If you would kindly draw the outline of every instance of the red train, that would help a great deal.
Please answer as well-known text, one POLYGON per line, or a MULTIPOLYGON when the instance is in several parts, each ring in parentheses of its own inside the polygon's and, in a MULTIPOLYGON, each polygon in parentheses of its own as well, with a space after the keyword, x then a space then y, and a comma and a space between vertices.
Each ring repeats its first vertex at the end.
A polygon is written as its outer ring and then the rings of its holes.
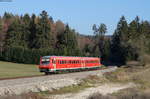
POLYGON ((41 56, 40 63, 39 67, 40 71, 41 72, 45 72, 45 74, 48 74, 50 72, 62 71, 73 70, 91 69, 95 69, 100 67, 101 65, 100 58, 92 57, 75 57, 59 56, 43 56, 42 58, 41 56))

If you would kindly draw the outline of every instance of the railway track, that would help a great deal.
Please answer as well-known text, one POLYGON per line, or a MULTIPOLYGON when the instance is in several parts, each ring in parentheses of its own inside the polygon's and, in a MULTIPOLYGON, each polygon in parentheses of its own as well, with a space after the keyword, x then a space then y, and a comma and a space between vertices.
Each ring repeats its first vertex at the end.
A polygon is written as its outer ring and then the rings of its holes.
POLYGON ((48 75, 43 74, 39 75, 26 76, 18 77, 4 78, 0 78, 0 82, 2 80, 7 80, 18 79, 27 78, 40 77, 44 76, 57 75, 65 74, 70 73, 76 73, 81 72, 94 71, 108 69, 113 67, 114 66, 110 66, 106 68, 101 68, 92 70, 88 70, 80 71, 68 72, 54 73, 52 75, 52 73, 48 75))
POLYGON ((23 77, 9 78, 1 79, 0 82, 0 96, 14 94, 20 94, 26 92, 37 92, 42 91, 55 89, 70 85, 79 83, 80 80, 89 76, 90 75, 97 75, 101 76, 104 73, 116 71, 117 67, 110 67, 106 69, 105 69, 89 71, 78 72, 68 73, 59 74, 45 75, 44 74, 42 75, 37 76, 23 77))

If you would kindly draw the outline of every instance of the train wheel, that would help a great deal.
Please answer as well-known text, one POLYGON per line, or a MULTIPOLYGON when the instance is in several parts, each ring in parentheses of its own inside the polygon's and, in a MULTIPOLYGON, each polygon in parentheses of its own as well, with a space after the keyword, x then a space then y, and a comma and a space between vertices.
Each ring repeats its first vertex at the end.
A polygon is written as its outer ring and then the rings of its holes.
POLYGON ((46 72, 45 71, 45 75, 48 75, 50 73, 46 72))

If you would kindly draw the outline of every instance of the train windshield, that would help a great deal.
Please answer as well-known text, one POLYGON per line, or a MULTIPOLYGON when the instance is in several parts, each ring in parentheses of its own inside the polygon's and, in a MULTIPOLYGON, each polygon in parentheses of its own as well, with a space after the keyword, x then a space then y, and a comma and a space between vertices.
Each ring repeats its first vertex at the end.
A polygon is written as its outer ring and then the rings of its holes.
POLYGON ((50 63, 50 59, 48 58, 42 58, 41 63, 44 64, 49 64, 50 63))

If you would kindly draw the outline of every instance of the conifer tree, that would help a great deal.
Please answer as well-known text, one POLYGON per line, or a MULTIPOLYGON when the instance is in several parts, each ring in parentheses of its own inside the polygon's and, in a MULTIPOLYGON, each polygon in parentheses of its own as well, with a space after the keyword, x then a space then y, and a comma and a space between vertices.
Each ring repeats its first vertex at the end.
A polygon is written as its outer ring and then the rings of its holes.
POLYGON ((114 34, 113 35, 111 49, 112 58, 113 62, 117 63, 121 63, 124 64, 126 61, 126 52, 125 47, 126 49, 126 44, 128 37, 128 25, 126 21, 124 16, 123 15, 120 19, 120 20, 117 25, 117 29, 116 29, 114 34))
POLYGON ((51 33, 50 22, 49 23, 48 15, 46 11, 42 11, 42 14, 41 12, 40 17, 37 24, 36 25, 36 30, 35 39, 33 40, 34 44, 34 47, 38 49, 41 48, 51 48, 52 46, 53 41, 52 43, 51 33))
POLYGON ((0 16, 0 60, 2 58, 2 54, 3 46, 3 40, 2 27, 2 21, 0 16))
POLYGON ((35 46, 34 43, 35 45, 34 41, 35 43, 34 39, 36 38, 36 34, 37 30, 36 29, 36 24, 35 19, 36 21, 36 15, 34 14, 32 14, 30 23, 29 27, 30 25, 30 30, 29 28, 30 32, 29 39, 30 44, 29 42, 29 48, 32 48, 30 49, 35 48, 35 46))
POLYGON ((6 35, 6 41, 5 46, 9 47, 8 46, 10 47, 17 46, 24 46, 24 43, 20 41, 22 41, 22 37, 21 24, 20 19, 16 18, 13 22, 9 27, 6 35))
POLYGON ((104 42, 105 33, 107 32, 107 28, 105 24, 101 23, 100 26, 96 27, 96 25, 94 23, 93 28, 92 28, 94 32, 94 35, 95 35, 95 39, 97 39, 95 40, 96 41, 95 47, 94 47, 95 48, 95 52, 99 53, 99 55, 98 56, 101 57, 103 61, 103 57, 104 57, 104 45, 106 45, 104 44, 105 42, 104 42), (97 51, 99 49, 99 51, 97 51), (97 46, 99 46, 97 47, 97 46), (99 48, 97 49, 97 48, 99 48))
POLYGON ((22 31, 22 38, 21 36, 22 41, 24 44, 26 48, 28 48, 30 43, 29 38, 31 32, 30 31, 30 16, 27 14, 26 13, 23 17, 22 21, 22 25, 21 23, 22 27, 21 33, 22 31))

